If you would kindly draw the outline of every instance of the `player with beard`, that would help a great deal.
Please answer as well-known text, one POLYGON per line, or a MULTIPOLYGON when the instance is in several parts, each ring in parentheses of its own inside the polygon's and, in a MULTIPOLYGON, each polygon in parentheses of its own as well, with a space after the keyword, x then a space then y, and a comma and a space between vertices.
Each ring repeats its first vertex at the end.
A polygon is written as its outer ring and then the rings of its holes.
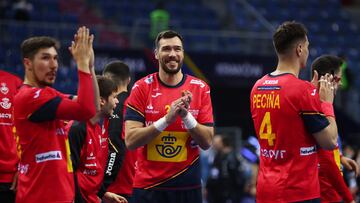
POLYGON ((98 93, 93 66, 93 52, 92 43, 94 38, 86 27, 81 27, 75 35, 74 41, 69 49, 77 65, 79 81, 78 90, 78 97, 74 99, 57 91, 51 87, 55 81, 58 68, 58 51, 59 46, 56 40, 50 37, 32 37, 24 41, 21 46, 23 63, 25 68, 25 75, 24 84, 19 91, 14 100, 14 112, 16 132, 19 137, 19 143, 21 147, 21 157, 19 165, 18 190, 16 196, 16 202, 26 203, 39 202, 63 202, 69 203, 74 201, 74 191, 73 170, 70 155, 70 151, 68 138, 65 132, 65 125, 64 120, 87 120, 94 116, 96 111, 95 99, 98 99, 98 93))
POLYGON ((199 156, 199 148, 208 149, 211 145, 214 132, 212 109, 209 86, 203 81, 192 76, 182 73, 181 68, 184 58, 183 39, 178 33, 169 30, 159 33, 155 41, 155 57, 159 63, 159 72, 151 74, 137 81, 134 85, 128 100, 125 118, 125 144, 131 150, 138 150, 135 176, 134 181, 134 202, 189 202, 202 203, 199 156))

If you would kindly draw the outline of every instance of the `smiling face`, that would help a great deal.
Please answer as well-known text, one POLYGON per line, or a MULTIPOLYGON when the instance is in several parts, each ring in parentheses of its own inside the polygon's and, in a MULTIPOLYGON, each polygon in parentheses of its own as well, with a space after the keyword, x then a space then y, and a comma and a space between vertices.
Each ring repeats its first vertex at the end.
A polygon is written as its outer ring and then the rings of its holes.
POLYGON ((112 92, 112 94, 106 99, 105 99, 101 97, 101 110, 105 116, 112 116, 115 108, 118 103, 117 94, 116 92, 112 92))
POLYGON ((163 71, 168 74, 173 75, 177 74, 181 69, 183 62, 184 56, 184 52, 182 43, 179 37, 175 37, 171 38, 164 38, 160 39, 159 44, 158 42, 159 45, 155 52, 155 57, 159 62, 159 68, 163 71))
POLYGON ((25 68, 26 80, 30 81, 31 85, 40 87, 51 86, 53 85, 55 81, 58 68, 58 55, 56 50, 53 46, 49 48, 45 48, 39 49, 37 53, 31 58, 24 58, 24 64, 25 68))

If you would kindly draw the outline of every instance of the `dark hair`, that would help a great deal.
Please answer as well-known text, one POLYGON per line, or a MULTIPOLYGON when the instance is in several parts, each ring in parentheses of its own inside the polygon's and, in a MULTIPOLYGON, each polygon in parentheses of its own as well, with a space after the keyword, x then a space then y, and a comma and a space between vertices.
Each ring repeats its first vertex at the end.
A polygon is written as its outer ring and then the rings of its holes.
POLYGON ((287 21, 285 22, 279 26, 273 35, 273 43, 277 53, 279 54, 283 54, 287 53, 292 46, 296 43, 297 43, 301 40, 305 40, 307 35, 307 31, 306 27, 302 24, 294 21, 287 21))
POLYGON ((119 61, 113 61, 105 65, 104 69, 103 70, 103 75, 108 77, 114 82, 116 86, 123 85, 129 79, 130 75, 130 71, 128 65, 123 62, 118 60, 119 61))
POLYGON ((107 100, 109 96, 113 93, 117 91, 117 87, 114 82, 110 79, 104 76, 99 76, 99 75, 95 77, 97 77, 97 81, 99 88, 100 96, 105 99, 107 100))
POLYGON ((221 136, 222 142, 224 147, 233 147, 233 144, 231 138, 227 135, 223 135, 221 136))
POLYGON ((159 48, 159 41, 162 39, 167 39, 175 37, 178 37, 181 41, 183 44, 183 39, 181 35, 178 33, 172 30, 165 30, 167 31, 163 31, 158 34, 155 40, 155 47, 158 48, 159 48))
POLYGON ((22 58, 28 58, 33 59, 33 58, 40 49, 54 47, 57 51, 60 47, 60 43, 55 39, 51 37, 45 36, 41 36, 37 37, 32 37, 27 39, 22 42, 21 46, 21 50, 22 58))
POLYGON ((319 77, 324 75, 327 73, 329 73, 333 75, 336 73, 340 72, 340 67, 343 63, 344 61, 340 58, 336 56, 332 55, 322 55, 314 60, 311 66, 312 73, 313 75, 315 69, 318 72, 319 76, 319 77))

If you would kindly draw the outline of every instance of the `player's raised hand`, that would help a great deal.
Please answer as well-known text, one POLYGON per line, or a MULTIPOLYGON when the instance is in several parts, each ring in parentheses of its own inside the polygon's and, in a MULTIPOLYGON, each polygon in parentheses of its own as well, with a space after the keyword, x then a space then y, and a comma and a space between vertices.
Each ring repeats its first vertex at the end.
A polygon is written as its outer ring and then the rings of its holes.
POLYGON ((320 100, 323 102, 328 102, 333 103, 334 97, 335 85, 333 81, 333 76, 330 74, 326 74, 325 76, 321 76, 319 81, 319 92, 320 100))
POLYGON ((192 100, 192 95, 190 91, 186 90, 187 91, 182 92, 182 97, 180 98, 182 102, 178 104, 179 111, 177 111, 178 115, 183 118, 187 115, 190 105, 190 104, 192 100))
POLYGON ((93 47, 92 47, 94 36, 89 34, 90 33, 89 29, 84 26, 80 27, 74 37, 74 40, 69 48, 70 51, 73 56, 73 57, 77 64, 78 69, 84 72, 90 73, 90 68, 89 70, 90 63, 93 63, 92 59, 93 55, 93 47))
POLYGON ((318 72, 315 70, 314 69, 313 77, 311 81, 312 84, 316 87, 320 86, 319 85, 318 82, 319 84, 318 72))

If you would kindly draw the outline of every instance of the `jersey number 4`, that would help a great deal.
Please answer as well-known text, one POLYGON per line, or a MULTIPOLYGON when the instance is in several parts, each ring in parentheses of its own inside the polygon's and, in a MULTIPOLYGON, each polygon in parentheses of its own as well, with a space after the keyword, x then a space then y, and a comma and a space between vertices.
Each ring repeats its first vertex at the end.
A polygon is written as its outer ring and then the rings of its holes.
POLYGON ((276 134, 272 132, 272 128, 270 116, 270 112, 266 112, 261 123, 259 134, 260 135, 260 139, 266 139, 268 142, 269 146, 274 146, 274 141, 276 138, 276 134))

